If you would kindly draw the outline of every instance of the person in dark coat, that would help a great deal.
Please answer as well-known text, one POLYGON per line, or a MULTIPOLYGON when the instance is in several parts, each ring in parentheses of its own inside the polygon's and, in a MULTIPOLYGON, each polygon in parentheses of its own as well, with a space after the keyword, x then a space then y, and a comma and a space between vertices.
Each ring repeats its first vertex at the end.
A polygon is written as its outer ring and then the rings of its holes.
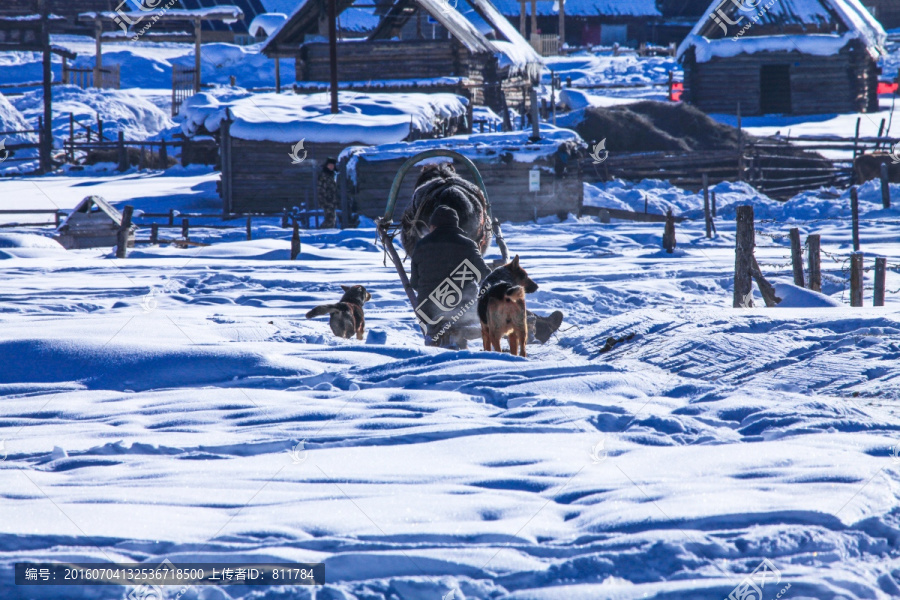
POLYGON ((333 158, 328 158, 325 163, 321 172, 318 178, 318 195, 317 200, 324 213, 324 221, 320 224, 319 228, 332 228, 336 227, 336 211, 338 204, 338 195, 335 169, 337 161, 333 158))
POLYGON ((454 209, 444 205, 436 207, 429 220, 431 231, 417 242, 412 253, 411 278, 410 283, 416 292, 417 300, 416 314, 425 329, 426 345, 466 347, 465 338, 459 334, 462 327, 478 327, 477 304, 478 285, 491 271, 485 262, 475 242, 467 237, 459 225, 459 216, 454 209))

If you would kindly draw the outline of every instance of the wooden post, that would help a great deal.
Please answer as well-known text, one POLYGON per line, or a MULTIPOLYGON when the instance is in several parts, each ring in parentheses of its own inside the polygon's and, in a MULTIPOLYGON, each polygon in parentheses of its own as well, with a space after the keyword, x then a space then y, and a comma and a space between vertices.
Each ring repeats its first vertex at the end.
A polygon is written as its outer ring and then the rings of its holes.
POLYGON ((168 164, 167 144, 165 138, 161 142, 160 149, 158 155, 161 170, 167 170, 168 164))
POLYGON ((521 36, 527 39, 526 30, 525 0, 520 0, 519 30, 521 36))
POLYGON ((70 111, 69 118, 69 161, 74 163, 74 115, 70 111))
POLYGON ((346 229, 350 227, 350 213, 351 211, 347 187, 346 164, 338 175, 340 191, 340 200, 341 212, 340 225, 341 229, 346 229))
POLYGON ((236 85, 236 79, 235 75, 230 75, 229 79, 230 85, 230 87, 235 87, 236 85))
POLYGON ((875 261, 874 284, 874 292, 873 305, 877 307, 882 307, 885 303, 886 271, 886 257, 876 257, 875 261))
POLYGON ((667 253, 673 254, 676 245, 675 219, 670 207, 667 211, 663 239, 663 247, 667 253))
POLYGON ((890 191, 889 170, 887 163, 883 162, 880 166, 881 193, 882 197, 883 208, 888 209, 891 207, 890 191))
POLYGON ((102 141, 104 140, 103 129, 103 123, 102 119, 100 119, 98 114, 97 121, 98 141, 102 141))
POLYGON ((800 233, 798 228, 792 228, 790 231, 791 252, 794 284, 800 287, 805 287, 802 257, 802 250, 800 238, 800 233))
POLYGON ((611 219, 609 211, 605 209, 601 209, 599 212, 600 223, 607 224, 611 222, 611 219))
POLYGON ((537 8, 537 4, 536 0, 531 0, 530 8, 531 10, 531 29, 530 34, 533 38, 533 36, 537 35, 538 30, 537 25, 537 14, 536 16, 537 8))
POLYGON ((820 234, 812 234, 807 237, 808 266, 809 274, 809 289, 816 292, 821 292, 821 267, 820 244, 820 234))
POLYGON ((61 212, 60 211, 56 211, 54 215, 55 219, 55 226, 58 228, 61 222, 62 216, 61 212))
POLYGON ((201 25, 202 21, 198 17, 194 21, 195 60, 194 93, 199 93, 201 88, 201 33, 202 29, 201 25))
POLYGON ((737 118, 738 140, 738 181, 744 181, 744 138, 742 128, 741 103, 737 102, 737 118))
POLYGON ((339 110, 338 103, 337 44, 336 21, 336 6, 337 0, 326 0, 328 7, 328 25, 329 47, 330 79, 331 114, 338 114, 339 110))
POLYGON ((776 296, 774 287, 765 279, 754 255, 751 254, 751 275, 756 282, 767 307, 775 307, 782 299, 776 296))
POLYGON ((858 149, 860 130, 861 117, 858 117, 855 130, 855 134, 853 148, 853 161, 857 158, 858 153, 858 149))
POLYGON ((880 256, 875 259, 875 294, 873 300, 873 306, 884 306, 884 295, 885 281, 887 278, 887 258, 880 256))
POLYGON ((52 147, 53 135, 52 112, 52 90, 51 53, 49 15, 50 9, 48 0, 41 0, 39 7, 41 15, 42 74, 42 89, 43 115, 40 142, 40 167, 42 172, 46 173, 52 169, 52 147))
POLYGON ((168 220, 168 224, 170 227, 175 225, 174 224, 175 212, 177 212, 173 209, 170 209, 169 212, 168 220))
POLYGON ((126 146, 125 147, 124 140, 124 132, 119 130, 118 135, 118 171, 124 171, 129 168, 129 164, 126 146))
POLYGON ((860 252, 859 224, 859 213, 858 190, 857 185, 850 188, 851 202, 852 224, 852 243, 854 252, 860 252))
POLYGON ((863 307, 863 276, 864 272, 863 265, 863 254, 857 251, 851 254, 851 274, 850 278, 851 288, 850 299, 851 303, 851 307, 863 307))
MULTIPOLYGON (((232 139, 230 133, 230 129, 232 122, 230 112, 230 108, 226 107, 225 117, 220 127, 220 161, 223 202, 223 208, 225 213, 230 213, 235 212, 233 201, 233 176, 234 170, 232 144, 232 139)), ((187 150, 184 145, 182 148, 182 157, 186 156, 187 150)))
POLYGON ((103 27, 102 22, 99 17, 95 21, 95 65, 93 75, 93 87, 100 87, 102 63, 102 35, 103 27))
POLYGON ((288 217, 288 213, 287 209, 284 209, 284 211, 282 215, 281 226, 283 228, 287 228, 289 223, 288 217))
POLYGON ((185 240, 189 240, 189 219, 187 218, 183 218, 182 221, 182 236, 185 240))
POLYGON ((138 167, 140 171, 144 170, 146 166, 145 153, 145 146, 141 145, 139 149, 139 162, 138 167))
POLYGON ((558 39, 558 54, 563 55, 563 49, 566 42, 565 33, 566 35, 565 16, 565 0, 558 0, 559 10, 558 39))
POLYGON ((276 94, 280 94, 282 90, 281 89, 280 65, 280 58, 275 58, 275 68, 276 90, 276 94))
POLYGON ((156 223, 151 223, 151 229, 150 244, 158 244, 158 235, 159 225, 156 223))
POLYGON ((717 215, 717 207, 716 192, 712 190, 711 195, 711 212, 713 219, 715 219, 717 215))
POLYGON ((755 242, 754 219, 753 206, 738 206, 736 213, 736 238, 733 307, 737 308, 744 307, 748 308, 752 307, 752 285, 751 272, 755 242))
POLYGON ((703 172, 702 177, 702 181, 704 201, 704 211, 706 235, 707 239, 712 237, 711 222, 712 222, 711 215, 708 174, 703 172))
POLYGON ((540 140, 540 117, 539 113, 540 109, 538 103, 537 93, 536 89, 532 86, 530 91, 531 109, 532 133, 531 141, 536 141, 540 140))
POLYGON ((293 229, 291 241, 291 253, 290 260, 296 260, 300 254, 301 250, 301 246, 299 230, 299 223, 298 219, 293 219, 293 229))
POLYGON ((117 233, 117 240, 116 257, 122 259, 126 258, 127 248, 127 244, 129 236, 134 207, 130 205, 126 205, 123 210, 121 223, 117 233))
POLYGON ((252 240, 252 217, 248 215, 246 222, 246 237, 248 241, 252 240))

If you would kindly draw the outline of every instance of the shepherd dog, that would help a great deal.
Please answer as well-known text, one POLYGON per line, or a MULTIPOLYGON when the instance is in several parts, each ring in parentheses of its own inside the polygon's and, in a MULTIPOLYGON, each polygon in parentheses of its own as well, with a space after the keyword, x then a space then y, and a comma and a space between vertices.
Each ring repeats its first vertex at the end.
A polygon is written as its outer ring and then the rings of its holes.
POLYGON ((511 355, 527 356, 525 348, 528 336, 527 318, 525 300, 525 294, 537 291, 538 286, 521 266, 518 254, 511 262, 496 269, 485 279, 482 285, 478 305, 478 313, 482 328, 483 350, 501 352, 500 339, 504 336, 508 337, 511 355))
POLYGON ((362 340, 365 329, 365 322, 363 306, 367 301, 371 300, 371 295, 364 286, 360 285, 349 286, 341 285, 345 293, 338 303, 318 306, 305 314, 307 319, 330 314, 330 326, 335 336, 348 339, 355 333, 358 340, 362 340))

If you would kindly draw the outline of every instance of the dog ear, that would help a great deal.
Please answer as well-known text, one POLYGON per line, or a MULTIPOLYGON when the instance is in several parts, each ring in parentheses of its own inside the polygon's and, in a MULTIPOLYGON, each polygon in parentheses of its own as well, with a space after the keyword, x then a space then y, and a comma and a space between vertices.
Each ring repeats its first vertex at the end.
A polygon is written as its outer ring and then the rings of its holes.
POLYGON ((515 268, 519 266, 519 255, 516 255, 513 260, 512 259, 511 265, 515 268))
POLYGON ((344 292, 350 292, 351 288, 350 286, 345 285, 341 284, 340 286, 344 292))

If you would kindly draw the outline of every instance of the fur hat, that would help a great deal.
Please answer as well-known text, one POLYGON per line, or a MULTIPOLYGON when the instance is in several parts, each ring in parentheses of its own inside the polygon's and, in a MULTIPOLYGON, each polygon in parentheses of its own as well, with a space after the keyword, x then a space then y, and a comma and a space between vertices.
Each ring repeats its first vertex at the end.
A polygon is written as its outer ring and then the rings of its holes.
POLYGON ((435 228, 446 227, 459 227, 459 218, 458 214, 454 209, 444 205, 440 205, 435 208, 428 223, 435 228))

